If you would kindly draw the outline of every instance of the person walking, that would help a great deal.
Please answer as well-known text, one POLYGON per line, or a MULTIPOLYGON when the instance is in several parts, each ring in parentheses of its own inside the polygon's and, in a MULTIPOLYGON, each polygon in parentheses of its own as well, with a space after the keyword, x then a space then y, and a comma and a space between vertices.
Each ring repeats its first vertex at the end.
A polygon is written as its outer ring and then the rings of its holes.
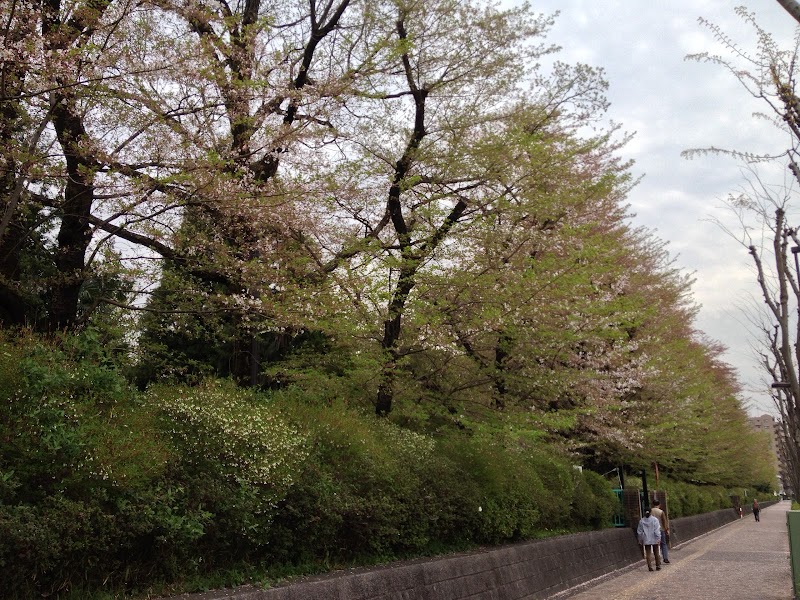
POLYGON ((652 560, 653 555, 655 555, 655 570, 661 570, 661 559, 659 551, 660 537, 660 524, 658 519, 651 514, 649 510, 645 512, 645 517, 640 520, 637 529, 637 536, 640 544, 644 547, 647 564, 649 571, 653 571, 652 560))
POLYGON ((754 499, 752 508, 754 516, 756 522, 760 522, 760 508, 757 499, 754 499))
POLYGON ((662 562, 670 565, 668 548, 669 536, 669 524, 666 512, 660 507, 660 501, 656 499, 653 501, 651 511, 652 516, 659 520, 661 532, 660 533, 660 547, 662 562))

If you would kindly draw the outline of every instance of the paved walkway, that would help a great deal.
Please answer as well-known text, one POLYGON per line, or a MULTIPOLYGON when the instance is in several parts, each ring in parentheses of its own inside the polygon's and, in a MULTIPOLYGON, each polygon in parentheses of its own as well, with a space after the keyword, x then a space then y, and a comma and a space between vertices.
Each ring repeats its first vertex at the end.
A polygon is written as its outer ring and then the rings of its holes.
POLYGON ((644 561, 596 584, 584 588, 578 592, 557 597, 575 600, 793 600, 786 513, 791 507, 791 502, 782 502, 761 511, 761 521, 757 522, 749 515, 710 533, 675 547, 670 552, 670 564, 662 565, 662 571, 649 572, 644 561))

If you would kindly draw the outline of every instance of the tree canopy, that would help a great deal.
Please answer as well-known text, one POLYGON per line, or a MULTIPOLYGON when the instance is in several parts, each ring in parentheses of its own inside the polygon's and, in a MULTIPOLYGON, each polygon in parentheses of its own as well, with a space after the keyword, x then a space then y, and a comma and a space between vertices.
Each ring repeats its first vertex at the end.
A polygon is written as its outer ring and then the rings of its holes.
POLYGON ((771 491, 774 477, 765 439, 749 432, 735 374, 721 359, 723 349, 696 329, 691 276, 678 269, 664 241, 634 225, 625 197, 638 180, 621 152, 631 137, 608 119, 603 69, 559 62, 547 36, 555 16, 481 0, 0 0, 4 41, 0 57, 0 534, 0 586, 24 597, 138 590, 199 575, 237 584, 256 569, 313 568, 460 549, 608 525, 619 504, 603 474, 657 470, 671 488, 673 517, 724 507, 734 489, 771 491))
POLYGON ((88 1, 73 3, 3 0, 5 21, 2 65, 0 275, 0 317, 5 328, 28 326, 43 333, 98 328, 128 343, 132 373, 143 388, 157 380, 197 383, 209 376, 232 377, 240 383, 328 402, 341 399, 424 430, 508 427, 558 443, 596 466, 657 463, 706 483, 759 479, 757 460, 733 459, 731 447, 747 439, 735 376, 719 359, 721 350, 695 330, 690 278, 676 269, 663 243, 632 224, 624 198, 636 181, 619 152, 629 138, 606 118, 605 73, 588 65, 542 64, 556 50, 545 37, 555 17, 516 7, 453 0, 177 2, 88 1), (705 453, 721 457, 718 463, 700 460, 705 453))

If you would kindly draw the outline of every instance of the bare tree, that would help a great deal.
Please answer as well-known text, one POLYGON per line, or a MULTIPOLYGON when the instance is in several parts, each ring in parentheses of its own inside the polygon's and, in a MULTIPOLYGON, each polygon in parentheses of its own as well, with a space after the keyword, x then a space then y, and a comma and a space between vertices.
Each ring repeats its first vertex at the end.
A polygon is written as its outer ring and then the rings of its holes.
MULTIPOLYGON (((704 19, 699 21, 729 48, 731 59, 704 53, 689 56, 692 60, 715 63, 730 71, 750 94, 764 103, 768 110, 756 116, 773 124, 780 135, 790 141, 779 155, 759 155, 745 151, 715 148, 684 151, 686 157, 707 153, 728 154, 747 164, 749 186, 743 193, 729 197, 728 205, 739 218, 740 231, 724 230, 746 247, 752 259, 765 312, 763 319, 751 318, 761 335, 760 361, 764 371, 773 381, 771 393, 784 430, 790 482, 795 492, 800 491, 800 381, 798 377, 800 354, 800 243, 798 225, 792 223, 795 182, 800 182, 800 98, 797 93, 798 61, 798 41, 789 49, 781 48, 771 35, 759 26, 754 15, 744 7, 737 7, 736 13, 754 28, 758 40, 757 51, 751 54, 741 51, 720 28, 704 19), (769 162, 786 166, 784 182, 776 187, 760 179, 756 165, 769 162)), ((800 3, 792 0, 777 1, 800 23, 800 3)))
POLYGON ((758 281, 764 301, 775 323, 771 332, 763 328, 768 347, 762 354, 762 365, 773 378, 773 399, 781 419, 789 467, 789 477, 793 491, 800 490, 800 384, 798 380, 799 348, 797 341, 800 340, 799 319, 793 314, 796 310, 800 315, 800 288, 796 261, 800 248, 800 241, 797 236, 797 228, 787 228, 784 206, 778 206, 775 211, 772 229, 772 268, 767 267, 762 259, 762 254, 754 244, 748 249, 756 267, 758 281))

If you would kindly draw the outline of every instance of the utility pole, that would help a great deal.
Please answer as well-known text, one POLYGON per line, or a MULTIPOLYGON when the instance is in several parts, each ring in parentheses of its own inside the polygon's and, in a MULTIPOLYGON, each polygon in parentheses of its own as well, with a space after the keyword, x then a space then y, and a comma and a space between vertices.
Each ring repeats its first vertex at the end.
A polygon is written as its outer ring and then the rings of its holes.
POLYGON ((647 481, 646 469, 642 469, 641 474, 642 483, 643 503, 643 510, 646 511, 650 509, 650 502, 647 481))

